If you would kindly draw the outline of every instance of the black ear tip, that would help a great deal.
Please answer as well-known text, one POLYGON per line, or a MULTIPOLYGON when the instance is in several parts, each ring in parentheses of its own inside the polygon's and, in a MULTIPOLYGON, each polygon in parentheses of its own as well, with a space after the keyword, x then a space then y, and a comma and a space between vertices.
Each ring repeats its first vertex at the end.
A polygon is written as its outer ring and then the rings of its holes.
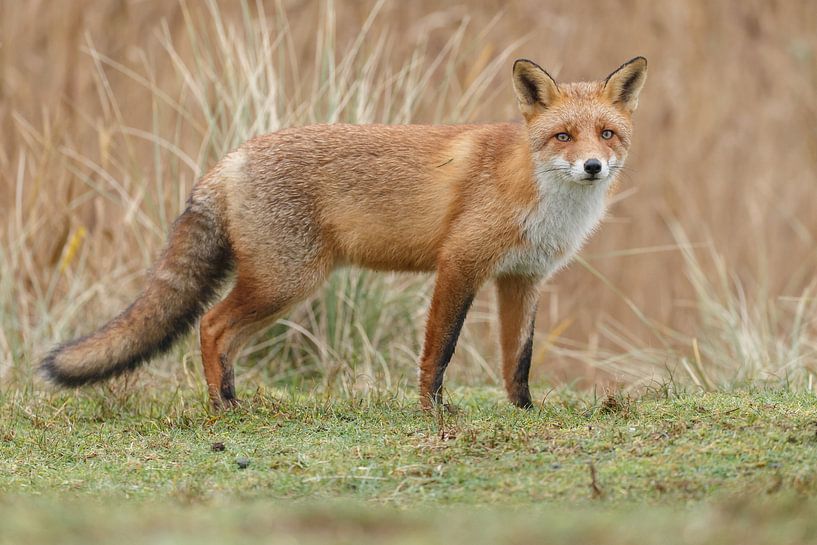
POLYGON ((625 62, 624 66, 631 64, 638 63, 644 64, 642 65, 647 66, 648 63, 646 58, 642 56, 636 56, 626 63, 625 62))
POLYGON ((538 66, 534 62, 528 59, 524 58, 519 58, 514 61, 513 65, 513 69, 515 72, 517 68, 521 65, 529 65, 538 66))
POLYGON ((558 85, 555 79, 543 68, 535 62, 525 58, 520 58, 514 61, 513 68, 513 73, 515 77, 518 76, 525 77, 524 73, 517 74, 517 69, 523 67, 529 69, 533 69, 534 71, 538 71, 545 75, 553 84, 555 86, 558 88, 558 85))

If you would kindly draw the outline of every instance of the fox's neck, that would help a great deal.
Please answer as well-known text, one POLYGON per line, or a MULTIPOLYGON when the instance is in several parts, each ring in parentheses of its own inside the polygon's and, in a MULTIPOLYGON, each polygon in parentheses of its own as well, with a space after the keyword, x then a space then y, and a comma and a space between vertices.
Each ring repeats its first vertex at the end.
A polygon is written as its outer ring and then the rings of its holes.
POLYGON ((473 152, 485 154, 481 157, 472 157, 472 161, 483 165, 483 168, 490 169, 501 194, 510 201, 522 204, 536 201, 540 198, 535 177, 535 162, 526 127, 518 123, 500 123, 479 126, 479 139, 483 141, 481 145, 475 146, 473 152))

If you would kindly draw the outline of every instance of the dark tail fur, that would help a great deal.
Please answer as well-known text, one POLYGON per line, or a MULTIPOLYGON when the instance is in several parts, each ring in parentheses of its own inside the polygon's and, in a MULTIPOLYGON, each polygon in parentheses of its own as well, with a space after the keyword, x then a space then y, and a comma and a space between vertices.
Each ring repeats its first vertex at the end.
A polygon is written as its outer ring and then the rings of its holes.
POLYGON ((41 371, 52 381, 63 386, 78 386, 100 381, 132 370, 155 356, 167 351, 181 336, 187 333, 213 297, 232 267, 232 256, 225 231, 219 215, 203 204, 191 201, 187 209, 175 222, 165 250, 149 276, 148 285, 137 299, 118 316, 91 334, 56 347, 41 363, 41 371))

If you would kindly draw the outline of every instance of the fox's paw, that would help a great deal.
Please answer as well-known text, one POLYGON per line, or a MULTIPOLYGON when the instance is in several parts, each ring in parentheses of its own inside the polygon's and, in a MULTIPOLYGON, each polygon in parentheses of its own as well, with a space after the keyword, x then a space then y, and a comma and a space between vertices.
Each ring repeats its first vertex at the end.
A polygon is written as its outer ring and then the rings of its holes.
POLYGON ((523 409, 529 410, 534 408, 534 405, 529 395, 527 396, 522 396, 512 399, 511 398, 511 403, 517 407, 523 409))
POLYGON ((211 401, 211 407, 214 412, 223 412, 241 407, 245 403, 241 400, 236 398, 219 398, 211 401))
POLYGON ((455 405, 447 403, 440 403, 428 401, 420 404, 423 411, 427 413, 433 413, 440 412, 448 414, 455 414, 459 413, 460 409, 455 405))

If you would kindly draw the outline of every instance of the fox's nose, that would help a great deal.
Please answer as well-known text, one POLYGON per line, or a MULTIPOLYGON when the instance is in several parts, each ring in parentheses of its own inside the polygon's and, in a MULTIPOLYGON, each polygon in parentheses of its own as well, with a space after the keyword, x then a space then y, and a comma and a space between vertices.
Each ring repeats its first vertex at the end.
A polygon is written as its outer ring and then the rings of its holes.
POLYGON ((599 173, 602 169, 602 164, 598 159, 592 158, 585 161, 584 166, 584 171, 591 175, 595 175, 599 173))

